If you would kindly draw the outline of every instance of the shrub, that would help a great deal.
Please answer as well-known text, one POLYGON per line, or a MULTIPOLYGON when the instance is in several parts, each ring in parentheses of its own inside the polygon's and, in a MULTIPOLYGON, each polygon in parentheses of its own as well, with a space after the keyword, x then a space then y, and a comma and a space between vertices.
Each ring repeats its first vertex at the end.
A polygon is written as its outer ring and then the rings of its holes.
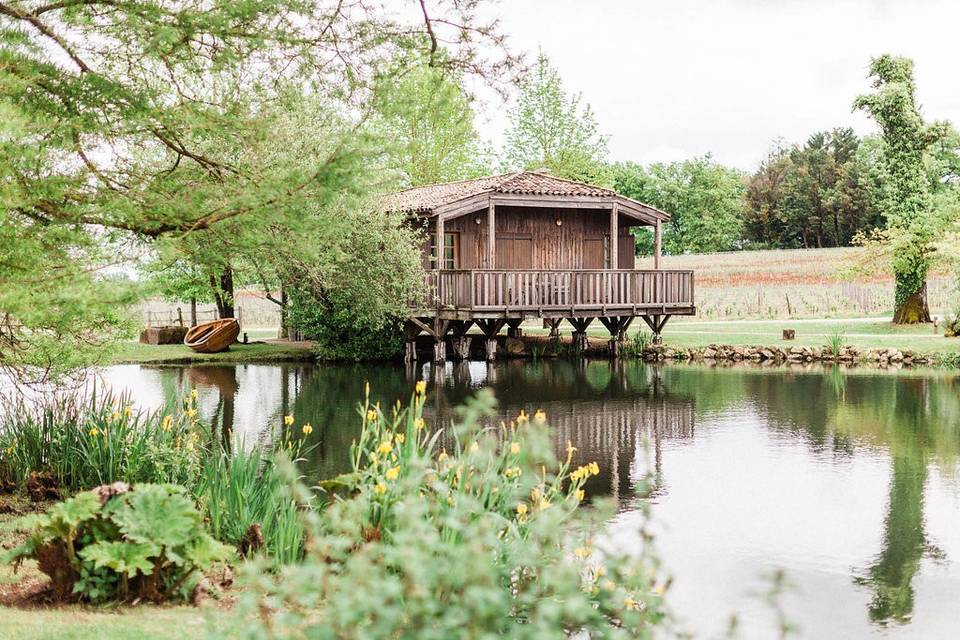
POLYGON ((636 357, 642 357, 643 353, 649 348, 652 343, 653 335, 649 332, 645 330, 638 330, 633 336, 631 341, 624 348, 625 355, 636 357))
MULTIPOLYGON (((5 412, 0 425, 0 483, 10 482, 23 486, 34 471, 48 479, 53 489, 51 497, 116 482, 176 484, 185 488, 196 500, 216 539, 253 551, 260 549, 278 564, 293 562, 303 556, 304 532, 296 506, 278 475, 270 452, 259 448, 231 447, 211 440, 208 429, 198 422, 194 391, 190 393, 180 410, 169 413, 134 411, 128 396, 115 397, 110 394, 54 395, 32 404, 19 399, 5 412), (259 538, 252 543, 245 537, 255 524, 259 538)), ((282 454, 300 458, 304 439, 289 440, 282 454)))
POLYGON ((832 356, 839 357, 845 346, 846 336, 842 330, 838 328, 826 337, 827 339, 827 346, 832 356))
POLYGON ((353 304, 340 293, 332 292, 321 295, 293 288, 290 295, 289 322, 291 327, 302 333, 304 337, 316 341, 316 353, 321 359, 354 361, 391 359, 402 353, 403 343, 402 324, 397 320, 387 317, 367 314, 353 304))
POLYGON ((960 336, 960 307, 959 305, 952 315, 947 313, 945 320, 945 328, 944 337, 956 337, 960 336))
POLYGON ((28 524, 31 534, 26 543, 8 554, 6 560, 18 563, 27 558, 37 559, 40 570, 51 578, 55 595, 63 599, 72 595, 90 601, 145 599, 156 602, 185 597, 191 592, 202 571, 214 563, 228 559, 231 549, 215 540, 203 530, 201 517, 182 488, 171 485, 142 484, 131 489, 123 482, 82 493, 52 507, 45 515, 33 517, 28 524))
MULTIPOLYGON (((353 471, 323 485, 346 491, 325 510, 303 512, 311 534, 304 562, 284 568, 277 577, 257 570, 246 575, 238 613, 251 616, 251 637, 296 638, 308 637, 431 638, 470 637, 549 638, 586 631, 592 637, 634 637, 668 621, 655 561, 646 545, 627 556, 606 552, 589 535, 613 511, 610 504, 582 510, 583 481, 600 470, 594 463, 570 471, 571 446, 565 463, 554 459, 543 415, 539 412, 493 428, 479 428, 480 419, 492 414, 493 396, 483 393, 464 409, 462 424, 451 433, 428 431, 422 417, 423 391, 422 382, 409 409, 362 406, 363 430, 351 450, 353 471)), ((296 484, 295 495, 309 495, 305 488, 296 484)))
POLYGON ((6 408, 0 421, 0 462, 13 481, 23 484, 32 472, 49 474, 59 487, 72 492, 122 480, 131 483, 149 482, 194 485, 199 472, 203 441, 192 394, 187 399, 182 410, 172 415, 134 410, 129 396, 94 392, 87 394, 52 394, 31 402, 19 398, 6 408))

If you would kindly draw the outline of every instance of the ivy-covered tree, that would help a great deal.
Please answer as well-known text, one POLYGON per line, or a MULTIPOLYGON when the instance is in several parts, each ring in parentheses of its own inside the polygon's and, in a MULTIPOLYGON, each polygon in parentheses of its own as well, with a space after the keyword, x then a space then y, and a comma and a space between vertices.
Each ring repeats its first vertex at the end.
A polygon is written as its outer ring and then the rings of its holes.
POLYGON ((558 177, 602 185, 609 184, 609 173, 605 162, 607 154, 607 138, 600 133, 595 117, 589 105, 584 105, 581 94, 568 95, 558 72, 551 64, 547 56, 541 52, 535 64, 522 81, 518 98, 510 113, 510 121, 504 154, 508 169, 532 170, 545 168, 558 177))
POLYGON ((895 308, 893 321, 899 325, 931 321, 926 292, 926 281, 939 223, 931 201, 926 159, 933 145, 944 138, 949 129, 945 123, 925 124, 916 103, 912 60, 885 55, 871 60, 870 71, 875 92, 859 96, 854 103, 854 108, 866 111, 875 119, 882 131, 883 147, 880 163, 883 171, 882 189, 876 203, 887 222, 887 235, 892 251, 895 282, 895 308))
MULTIPOLYGON (((648 168, 632 163, 621 163, 613 166, 613 187, 618 193, 646 203, 671 213, 671 220, 664 228, 663 249, 672 254, 726 251, 740 248, 743 235, 742 204, 745 186, 740 172, 716 163, 708 155, 688 161, 653 165, 648 168)), ((638 252, 647 254, 652 246, 642 230, 638 238, 638 252)))

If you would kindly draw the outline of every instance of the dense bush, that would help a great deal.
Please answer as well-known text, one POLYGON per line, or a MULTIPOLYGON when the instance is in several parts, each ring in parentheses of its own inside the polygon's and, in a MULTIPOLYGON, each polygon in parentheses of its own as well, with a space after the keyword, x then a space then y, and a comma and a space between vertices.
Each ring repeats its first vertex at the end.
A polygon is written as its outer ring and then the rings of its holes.
POLYGON ((316 353, 321 359, 354 361, 391 359, 402 353, 403 343, 402 324, 397 320, 381 316, 370 316, 351 302, 349 293, 337 292, 328 292, 322 295, 302 289, 291 290, 288 321, 291 328, 299 332, 307 339, 316 340, 316 353))
MULTIPOLYGON (((251 616, 250 637, 293 638, 436 638, 467 637, 554 638, 584 630, 592 637, 636 637, 668 623, 656 561, 643 544, 628 556, 606 551, 591 535, 611 513, 611 505, 582 509, 583 481, 600 470, 593 464, 570 470, 571 446, 565 463, 555 461, 541 412, 492 429, 477 426, 482 417, 491 415, 493 396, 483 394, 466 407, 461 425, 450 433, 428 431, 422 417, 423 389, 422 382, 409 410, 396 407, 387 415, 376 406, 363 407, 363 431, 352 448, 353 471, 322 486, 343 493, 326 510, 303 512, 311 533, 304 562, 284 568, 278 575, 255 571, 246 576, 239 614, 251 616)), ((300 485, 298 496, 311 495, 300 485)))
POLYGON ((945 320, 945 331, 944 333, 945 337, 956 337, 960 336, 960 305, 955 310, 953 314, 947 314, 945 320))
POLYGON ((28 558, 37 560, 40 569, 51 578, 55 594, 62 599, 71 595, 91 601, 146 599, 155 602, 183 598, 190 594, 202 571, 214 563, 227 560, 232 550, 215 540, 204 530, 201 517, 184 490, 173 485, 142 484, 131 489, 126 483, 117 483, 82 493, 53 507, 44 515, 34 517, 30 525, 31 535, 23 545, 7 554, 7 561, 19 562, 28 558))

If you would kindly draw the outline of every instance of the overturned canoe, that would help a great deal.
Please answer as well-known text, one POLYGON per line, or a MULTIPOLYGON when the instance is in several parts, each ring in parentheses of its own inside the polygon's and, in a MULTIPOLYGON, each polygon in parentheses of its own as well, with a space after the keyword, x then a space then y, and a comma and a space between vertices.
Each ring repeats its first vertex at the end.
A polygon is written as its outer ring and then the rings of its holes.
POLYGON ((195 352, 204 353, 213 353, 227 350, 236 340, 240 331, 240 326, 236 319, 226 318, 199 324, 188 331, 183 342, 195 352))

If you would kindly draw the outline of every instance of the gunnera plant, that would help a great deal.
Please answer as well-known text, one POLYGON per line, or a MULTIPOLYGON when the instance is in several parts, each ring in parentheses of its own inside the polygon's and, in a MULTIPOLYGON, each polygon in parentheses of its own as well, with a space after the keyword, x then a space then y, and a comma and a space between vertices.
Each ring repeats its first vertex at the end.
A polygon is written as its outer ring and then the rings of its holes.
POLYGON ((35 559, 41 571, 50 577, 56 599, 74 599, 92 602, 146 600, 156 602, 188 598, 206 569, 214 563, 228 560, 233 554, 232 548, 217 541, 207 533, 193 501, 182 488, 172 485, 143 484, 132 488, 125 483, 119 482, 79 494, 54 506, 42 515, 27 517, 20 526, 30 532, 26 542, 5 555, 4 559, 17 565, 26 559, 35 559))

